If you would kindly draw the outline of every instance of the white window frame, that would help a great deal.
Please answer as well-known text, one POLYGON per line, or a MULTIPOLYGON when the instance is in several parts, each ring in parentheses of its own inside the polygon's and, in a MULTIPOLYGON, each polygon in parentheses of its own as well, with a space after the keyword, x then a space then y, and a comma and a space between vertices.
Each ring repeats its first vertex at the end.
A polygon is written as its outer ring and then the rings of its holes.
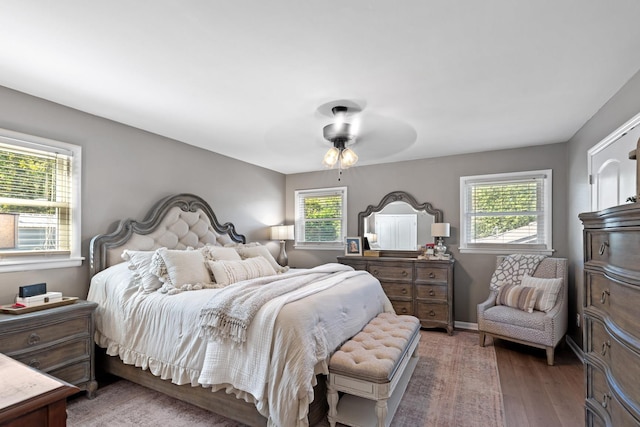
POLYGON ((31 271, 29 270, 75 267, 82 265, 83 258, 81 254, 81 184, 82 148, 76 145, 45 138, 24 134, 0 128, 0 141, 6 144, 52 152, 64 150, 72 156, 71 165, 72 169, 71 182, 72 187, 71 196, 71 229, 70 248, 69 252, 64 254, 46 253, 30 254, 26 252, 10 252, 0 253, 0 272, 31 271))
POLYGON ((295 240, 294 245, 295 249, 312 250, 343 250, 347 235, 347 187, 333 187, 326 188, 299 190, 295 191, 295 240), (306 242, 298 239, 304 239, 304 218, 300 217, 301 208, 300 204, 305 197, 321 196, 335 194, 341 195, 342 199, 341 226, 341 235, 339 241, 331 242, 306 242))
POLYGON ((510 254, 515 253, 530 253, 552 255, 554 251, 552 247, 552 211, 552 169, 495 174, 480 175, 460 177, 460 244, 459 249, 460 253, 510 254), (491 182, 517 182, 532 178, 542 176, 544 180, 544 229, 545 237, 544 248, 535 248, 526 244, 516 245, 508 245, 492 243, 478 244, 472 244, 468 242, 467 218, 469 214, 467 210, 467 191, 475 184, 491 182))

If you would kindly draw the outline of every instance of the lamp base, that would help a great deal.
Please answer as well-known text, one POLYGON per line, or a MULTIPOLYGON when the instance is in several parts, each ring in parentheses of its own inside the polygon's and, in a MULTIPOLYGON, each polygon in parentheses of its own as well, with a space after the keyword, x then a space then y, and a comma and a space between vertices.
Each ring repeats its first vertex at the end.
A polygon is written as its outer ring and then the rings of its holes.
POLYGON ((277 258, 277 260, 278 264, 284 267, 288 265, 288 258, 287 254, 285 250, 285 241, 281 239, 280 244, 280 252, 277 258))
POLYGON ((443 244, 443 240, 440 236, 440 238, 438 238, 438 241, 434 248, 434 255, 439 258, 442 258, 446 253, 446 251, 447 247, 443 244))

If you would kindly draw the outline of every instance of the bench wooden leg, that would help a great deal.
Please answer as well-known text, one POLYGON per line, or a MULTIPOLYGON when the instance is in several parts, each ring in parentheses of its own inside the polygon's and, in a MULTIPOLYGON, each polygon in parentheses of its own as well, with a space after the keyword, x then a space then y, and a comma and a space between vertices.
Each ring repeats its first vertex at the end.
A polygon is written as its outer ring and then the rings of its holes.
POLYGON ((375 407, 378 423, 378 427, 385 427, 388 409, 387 403, 387 399, 376 400, 376 409, 375 407))
POLYGON ((327 387, 327 401, 329 406, 328 417, 329 422, 331 427, 335 427, 336 425, 335 417, 337 416, 337 407, 339 396, 337 391, 329 384, 327 387))

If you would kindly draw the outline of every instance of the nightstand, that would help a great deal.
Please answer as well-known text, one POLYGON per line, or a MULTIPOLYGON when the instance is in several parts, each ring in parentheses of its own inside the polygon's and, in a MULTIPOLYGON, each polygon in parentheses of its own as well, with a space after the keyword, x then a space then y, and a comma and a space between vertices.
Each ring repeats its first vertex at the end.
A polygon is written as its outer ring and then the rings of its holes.
POLYGON ((93 398, 97 387, 95 378, 94 355, 94 313, 97 303, 79 300, 72 304, 18 315, 10 314, 0 314, 0 351, 12 358, 86 391, 88 398, 93 398))

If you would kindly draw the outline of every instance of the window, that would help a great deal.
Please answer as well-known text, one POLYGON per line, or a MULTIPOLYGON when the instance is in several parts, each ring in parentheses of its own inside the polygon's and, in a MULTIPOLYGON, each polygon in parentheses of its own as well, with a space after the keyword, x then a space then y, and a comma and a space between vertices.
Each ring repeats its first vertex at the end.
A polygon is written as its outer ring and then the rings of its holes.
POLYGON ((342 187, 307 190, 299 190, 295 192, 295 225, 296 229, 295 238, 295 248, 300 249, 343 249, 346 236, 346 207, 347 187, 342 187))
POLYGON ((547 170, 463 177, 460 178, 461 209, 461 252, 496 253, 515 253, 519 252, 552 254, 552 170, 547 170))
POLYGON ((81 147, 65 143, 17 133, 0 129, 0 272, 76 266, 81 264, 80 247, 80 205, 81 147))

